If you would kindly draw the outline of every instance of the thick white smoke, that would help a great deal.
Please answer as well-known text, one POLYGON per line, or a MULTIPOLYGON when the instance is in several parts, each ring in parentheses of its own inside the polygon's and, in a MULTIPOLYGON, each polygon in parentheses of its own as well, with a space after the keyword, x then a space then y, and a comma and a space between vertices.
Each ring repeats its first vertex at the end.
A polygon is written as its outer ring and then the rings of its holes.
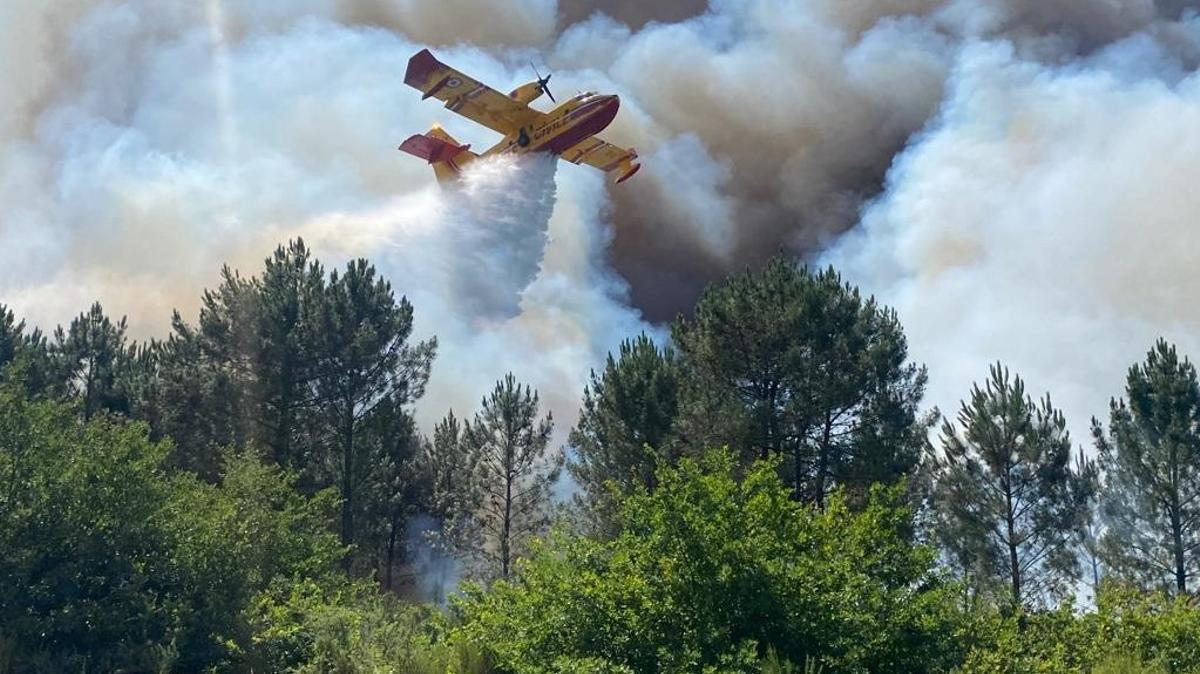
POLYGON ((223 261, 252 273, 275 243, 303 234, 330 264, 356 254, 373 258, 415 302, 421 336, 437 333, 443 342, 423 422, 452 406, 466 414, 495 377, 511 368, 537 386, 567 426, 587 371, 619 338, 640 330, 639 309, 660 320, 688 307, 703 284, 782 249, 813 257, 833 244, 827 258, 901 310, 917 356, 932 366, 932 402, 949 409, 992 360, 1001 358, 1065 402, 1077 427, 1119 388, 1120 375, 1159 332, 1193 345, 1188 206, 1200 25, 1187 0, 678 0, 650 3, 621 0, 296 0, 291 2, 19 1, 0 3, 0 297, 43 327, 62 322, 97 298, 145 336, 161 332, 173 307, 190 316, 223 261), (646 167, 635 180, 607 194, 598 176, 579 168, 485 166, 460 192, 436 192, 427 166, 392 149, 405 136, 440 120, 459 139, 485 148, 495 136, 424 101, 401 82, 407 58, 428 44, 444 59, 502 89, 528 80, 530 59, 553 67, 556 94, 589 88, 622 94, 622 111, 606 138, 639 148, 646 167))
POLYGON ((301 236, 329 263, 365 254, 416 306, 416 332, 421 335, 437 334, 440 345, 431 383, 418 409, 418 419, 428 429, 452 407, 459 418, 469 417, 492 385, 510 369, 541 392, 545 404, 560 419, 560 437, 572 422, 590 365, 627 336, 645 328, 637 312, 624 304, 626 286, 602 265, 607 229, 591 218, 604 209, 601 177, 583 174, 562 178, 556 192, 554 160, 543 157, 517 163, 510 159, 485 160, 469 167, 460 188, 441 189, 435 186, 367 210, 324 215, 288 231, 301 236))
POLYGON ((1048 390, 1067 413, 1078 441, 1090 415, 1105 418, 1108 398, 1121 394, 1126 367, 1142 358, 1158 336, 1165 336, 1194 357, 1200 356, 1200 307, 1193 298, 1200 287, 1198 208, 1200 200, 1200 75, 1190 72, 1152 40, 1136 36, 1067 66, 1050 67, 1018 57, 1007 43, 980 44, 962 51, 939 119, 918 142, 896 161, 886 195, 867 210, 860 230, 844 239, 826 258, 898 310, 907 327, 915 357, 931 364, 931 398, 952 413, 972 382, 984 378, 987 362, 999 359, 1025 375, 1032 391, 1048 390))

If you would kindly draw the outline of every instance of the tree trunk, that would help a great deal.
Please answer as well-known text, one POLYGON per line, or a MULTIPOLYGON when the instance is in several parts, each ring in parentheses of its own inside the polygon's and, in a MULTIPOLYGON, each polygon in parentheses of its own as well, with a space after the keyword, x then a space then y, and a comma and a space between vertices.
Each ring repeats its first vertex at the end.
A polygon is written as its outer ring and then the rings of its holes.
POLYGON ((768 409, 766 435, 764 439, 763 446, 760 450, 760 460, 764 460, 768 459, 772 451, 781 452, 783 443, 779 441, 778 420, 776 413, 776 398, 775 385, 770 385, 769 390, 767 404, 768 409))
POLYGON ((1012 497, 1011 480, 1006 478, 1004 486, 1006 503, 1007 545, 1009 552, 1009 559, 1011 579, 1011 596, 1014 609, 1021 605, 1021 582, 1019 562, 1015 537, 1015 512, 1012 497))
POLYGON ((387 545, 386 556, 385 581, 384 586, 389 592, 393 590, 393 570, 395 563, 395 552, 397 540, 397 523, 394 518, 390 526, 389 536, 387 545))
POLYGON ((1185 596, 1187 592, 1186 582, 1187 578, 1182 527, 1179 506, 1174 506, 1170 514, 1170 524, 1172 532, 1172 544, 1174 559, 1176 588, 1179 596, 1185 596))
POLYGON ((823 509, 826 486, 826 474, 828 470, 832 424, 831 412, 827 409, 826 413, 821 443, 819 449, 819 454, 814 486, 814 501, 818 509, 823 509))
POLYGON ((506 475, 506 489, 504 507, 504 514, 501 539, 500 543, 501 551, 501 574, 503 578, 508 579, 510 570, 510 558, 511 550, 510 543, 511 529, 512 497, 512 489, 513 477, 510 470, 506 475))
POLYGON ((796 443, 793 450, 794 462, 794 471, 793 498, 797 501, 802 501, 803 497, 803 493, 802 489, 804 481, 804 468, 802 460, 802 453, 803 443, 796 443))
POLYGON ((342 508, 341 529, 341 543, 347 546, 353 543, 355 531, 354 512, 355 501, 353 476, 354 466, 354 446, 353 409, 352 406, 344 421, 343 442, 343 471, 341 483, 342 508))
POLYGON ((93 394, 95 386, 95 362, 92 358, 87 366, 87 376, 85 377, 84 400, 84 421, 87 422, 91 420, 94 409, 93 402, 93 394))

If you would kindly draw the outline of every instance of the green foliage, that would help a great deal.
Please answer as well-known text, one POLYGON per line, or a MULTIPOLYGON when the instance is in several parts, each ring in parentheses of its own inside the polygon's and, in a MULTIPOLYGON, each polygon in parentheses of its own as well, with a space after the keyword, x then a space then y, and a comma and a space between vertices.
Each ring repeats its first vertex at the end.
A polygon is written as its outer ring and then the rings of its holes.
POLYGON ((823 512, 795 502, 771 462, 757 463, 742 482, 735 478, 735 463, 729 452, 715 452, 699 462, 683 459, 678 469, 660 468, 655 492, 633 494, 620 505, 621 535, 606 542, 560 533, 550 538, 520 570, 518 582, 497 582, 489 593, 472 589, 460 608, 467 621, 464 633, 494 649, 500 663, 516 672, 549 672, 560 659, 591 658, 636 672, 757 671, 757 650, 774 647, 781 656, 802 663, 808 655, 837 672, 937 672, 954 659, 952 594, 932 569, 933 551, 909 543, 911 518, 898 489, 877 489, 861 514, 851 514, 841 496, 832 497, 823 512))
POLYGON ((333 500, 326 494, 312 501, 297 494, 289 478, 248 458, 230 459, 223 486, 206 485, 187 475, 168 476, 162 469, 170 445, 149 440, 145 426, 100 417, 83 423, 72 408, 53 402, 30 402, 10 385, 0 388, 0 548, 0 633, 15 641, 15 671, 39 668, 47 671, 141 669, 149 662, 173 661, 184 672, 238 659, 249 639, 240 614, 251 598, 274 580, 299 574, 316 576, 333 565, 342 552, 324 528, 333 500))
POLYGON ((591 384, 585 389, 579 421, 568 438, 575 452, 567 468, 581 489, 577 498, 595 530, 611 532, 613 513, 613 489, 626 494, 638 486, 653 490, 656 469, 660 462, 674 463, 678 457, 671 446, 679 402, 680 368, 672 348, 660 349, 643 333, 635 339, 622 342, 617 359, 609 353, 603 373, 591 373, 591 384))
MULTIPOLYGON (((483 494, 483 481, 487 473, 479 467, 479 454, 468 440, 466 426, 451 413, 436 424, 432 440, 425 440, 417 466, 418 501, 424 512, 435 520, 434 530, 427 533, 427 540, 439 553, 462 560, 471 558, 483 543, 479 517, 483 494)), ((436 580, 433 584, 433 600, 443 602, 447 588, 436 580)))
POLYGON ((1095 480, 1090 472, 1078 473, 1071 469, 1072 446, 1063 415, 1052 406, 1048 396, 1038 405, 1027 395, 1021 377, 1011 379, 1006 368, 996 364, 983 388, 974 385, 969 402, 964 402, 958 416, 960 429, 946 421, 941 435, 942 455, 934 459, 936 484, 934 498, 938 519, 938 537, 958 568, 980 590, 1007 586, 1009 603, 1034 605, 1050 597, 1062 597, 1078 578, 1079 566, 1074 547, 1089 520, 1095 480))
POLYGON ((8 372, 12 366, 20 367, 20 383, 30 395, 44 393, 50 388, 53 377, 48 341, 39 329, 28 330, 24 320, 18 320, 16 316, 7 306, 0 304, 0 377, 12 377, 15 373, 8 372))
POLYGON ((390 585, 407 520, 415 505, 413 475, 420 444, 410 407, 424 392, 437 341, 411 343, 413 308, 364 260, 351 261, 343 271, 327 274, 298 239, 276 249, 259 277, 244 278, 225 267, 219 287, 204 294, 197 328, 174 316, 172 336, 152 348, 153 373, 139 416, 150 421, 157 435, 175 438, 180 443, 172 464, 216 481, 221 447, 253 445, 264 449, 269 462, 300 474, 300 488, 308 494, 332 486, 339 492, 342 542, 355 546, 356 571, 382 570, 384 582, 390 585))
POLYGON ((549 414, 540 418, 538 395, 527 386, 522 387, 510 372, 499 382, 464 432, 469 454, 475 457, 480 508, 476 516, 479 529, 475 554, 484 563, 479 576, 484 579, 509 577, 517 559, 525 554, 531 538, 544 532, 549 523, 551 490, 565 460, 561 452, 547 450, 554 423, 549 414))
POLYGON ((377 277, 375 268, 362 259, 350 262, 343 273, 332 273, 315 320, 316 406, 332 449, 325 457, 325 466, 342 499, 341 536, 346 545, 358 541, 357 520, 381 515, 369 487, 374 480, 390 481, 390 474, 404 469, 402 464, 417 452, 416 442, 393 444, 394 434, 369 432, 373 429, 386 429, 408 414, 404 406, 423 396, 436 346, 434 340, 409 346, 414 311, 406 299, 396 302, 389 283, 377 277))
POLYGON ((101 410, 129 414, 132 408, 132 389, 137 378, 135 348, 126 339, 126 322, 124 318, 114 323, 104 313, 100 303, 94 303, 88 311, 73 319, 66 330, 56 329, 51 350, 54 373, 54 383, 61 388, 66 397, 77 400, 85 421, 101 410))
POLYGON ((1114 655, 1092 668, 1092 674, 1169 674, 1168 670, 1160 664, 1153 663, 1149 664, 1145 663, 1138 657, 1126 655, 1114 655))
POLYGON ((308 581, 282 586, 260 596, 252 611, 258 667, 263 671, 290 671, 299 674, 384 674, 487 674, 494 671, 485 652, 470 643, 450 639, 450 625, 438 609, 402 603, 364 584, 346 584, 335 588, 323 587, 308 581))
MULTIPOLYGON (((246 402, 237 383, 238 371, 211 357, 211 345, 203 334, 189 326, 176 311, 172 318, 172 333, 164 340, 151 343, 150 381, 138 405, 138 417, 149 423, 155 438, 171 438, 173 447, 169 463, 174 469, 191 472, 211 482, 219 479, 221 448, 244 444, 250 436, 247 426, 250 417, 244 411, 246 402)), ((211 311, 207 304, 201 312, 211 311)), ((211 301, 211 295, 206 295, 205 302, 211 301)))
POLYGON ((819 505, 838 486, 852 490, 855 496, 864 496, 873 482, 893 482, 917 465, 928 425, 917 412, 927 379, 924 368, 907 362, 907 343, 895 313, 862 296, 832 269, 814 273, 781 256, 770 261, 761 271, 744 273, 706 291, 696 306, 694 319, 677 321, 672 331, 688 373, 681 432, 691 446, 727 445, 762 458, 776 453, 786 457, 788 480, 798 498, 819 505))
POLYGON ((1147 355, 1146 361, 1130 368, 1126 388, 1126 398, 1111 403, 1109 435, 1105 435, 1098 421, 1093 420, 1093 432, 1100 454, 1100 461, 1108 476, 1101 507, 1107 531, 1102 541, 1102 556, 1112 574, 1153 587, 1168 587, 1181 594, 1187 594, 1189 581, 1200 571, 1200 392, 1195 367, 1185 358, 1181 360, 1174 348, 1161 339, 1147 355))
POLYGON ((324 269, 315 261, 301 239, 280 247, 265 261, 262 275, 253 282, 252 314, 246 317, 254 332, 254 340, 248 345, 254 368, 254 394, 258 402, 260 422, 259 441, 268 448, 274 463, 299 471, 312 471, 311 461, 317 442, 304 420, 313 413, 314 402, 311 389, 316 378, 316 315, 322 306, 322 294, 326 287, 324 269))
POLYGON ((997 615, 980 616, 973 631, 975 644, 962 669, 963 674, 1066 674, 1078 672, 1127 672, 1131 674, 1188 673, 1200 671, 1200 612, 1183 600, 1172 598, 1163 593, 1146 593, 1130 587, 1107 584, 1100 594, 1095 611, 1076 614, 1068 604, 1054 610, 1001 617, 997 615))
POLYGON ((1046 401, 1037 404, 999 367, 942 432, 943 456, 919 464, 931 417, 918 415, 926 372, 907 360, 907 344, 896 317, 829 271, 810 271, 782 258, 706 291, 693 316, 673 325, 677 352, 644 336, 625 342, 591 378, 571 441, 577 453, 570 467, 590 527, 543 536, 554 512, 550 495, 563 463, 536 393, 508 374, 468 423, 447 415, 429 440, 418 435, 412 409, 428 379, 436 343, 412 341, 413 308, 363 259, 328 275, 300 240, 278 247, 257 277, 223 269, 219 287, 205 293, 195 327, 174 314, 171 336, 139 346, 96 304, 49 339, 0 307, 0 674, 64 671, 547 674, 911 672, 1152 674, 1200 672, 1200 616, 1186 593, 1200 565, 1200 386, 1193 366, 1162 341, 1129 374, 1125 399, 1112 403, 1109 431, 1093 425, 1107 479, 1102 522, 1087 517, 1096 468, 1082 457, 1074 470, 1063 416, 1046 401), (478 576, 495 584, 469 588, 449 613, 394 596, 393 571, 412 575, 408 523, 418 513, 440 523, 440 551, 484 563, 478 576), (948 582, 920 537, 900 477, 937 507, 935 536, 970 587, 948 582), (1098 605, 1081 611, 1070 604, 1079 547, 1090 557, 1098 605), (695 449, 728 443, 735 450, 688 457, 695 449), (990 601, 1004 584, 1017 604, 990 601))

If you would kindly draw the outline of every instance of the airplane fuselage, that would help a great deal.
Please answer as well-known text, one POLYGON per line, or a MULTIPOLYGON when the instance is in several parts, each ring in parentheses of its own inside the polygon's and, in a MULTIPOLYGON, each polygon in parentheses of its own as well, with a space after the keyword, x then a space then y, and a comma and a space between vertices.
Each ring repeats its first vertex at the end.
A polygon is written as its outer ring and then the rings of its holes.
POLYGON ((619 96, 590 94, 577 97, 560 105, 537 121, 508 135, 498 144, 486 152, 484 156, 506 153, 521 154, 540 152, 562 153, 604 130, 612 123, 618 112, 620 104, 619 96))

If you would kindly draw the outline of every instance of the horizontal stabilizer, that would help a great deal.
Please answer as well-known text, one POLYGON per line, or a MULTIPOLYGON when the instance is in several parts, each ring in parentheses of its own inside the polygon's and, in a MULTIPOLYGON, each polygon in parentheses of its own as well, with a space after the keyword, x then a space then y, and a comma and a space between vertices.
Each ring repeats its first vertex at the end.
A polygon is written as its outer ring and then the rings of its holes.
POLYGON ((449 162, 463 152, 469 150, 470 145, 460 145, 429 135, 413 135, 402 143, 399 148, 400 150, 421 158, 432 164, 443 162, 449 162))

